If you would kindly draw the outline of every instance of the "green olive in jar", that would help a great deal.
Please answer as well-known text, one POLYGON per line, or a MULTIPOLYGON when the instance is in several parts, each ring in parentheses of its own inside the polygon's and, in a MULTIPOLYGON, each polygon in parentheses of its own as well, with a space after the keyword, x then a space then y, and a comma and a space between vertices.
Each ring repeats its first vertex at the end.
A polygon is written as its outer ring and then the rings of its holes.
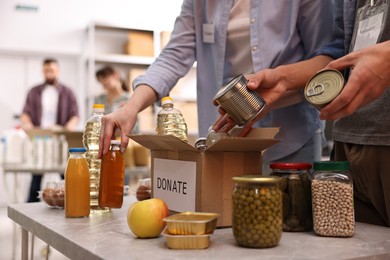
POLYGON ((283 216, 282 215, 282 192, 280 189, 280 184, 281 178, 274 176, 267 177, 256 175, 233 177, 234 187, 232 198, 233 218, 232 228, 234 237, 238 245, 246 247, 265 248, 277 246, 280 240, 282 233, 283 216))

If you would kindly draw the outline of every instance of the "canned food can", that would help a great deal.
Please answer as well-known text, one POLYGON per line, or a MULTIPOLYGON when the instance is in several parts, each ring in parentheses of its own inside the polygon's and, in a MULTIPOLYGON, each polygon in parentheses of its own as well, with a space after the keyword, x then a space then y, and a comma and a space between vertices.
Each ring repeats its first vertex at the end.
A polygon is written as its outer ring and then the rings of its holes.
POLYGON ((328 104, 339 95, 342 90, 344 86, 345 81, 343 75, 339 71, 332 69, 327 69, 318 72, 308 81, 305 87, 304 92, 305 99, 311 104, 320 109, 328 104))
POLYGON ((266 104, 262 97, 257 94, 257 92, 248 89, 246 85, 248 81, 241 73, 235 77, 219 90, 215 96, 214 100, 220 107, 224 109, 237 125, 241 126, 245 124, 254 118, 262 111, 266 104))

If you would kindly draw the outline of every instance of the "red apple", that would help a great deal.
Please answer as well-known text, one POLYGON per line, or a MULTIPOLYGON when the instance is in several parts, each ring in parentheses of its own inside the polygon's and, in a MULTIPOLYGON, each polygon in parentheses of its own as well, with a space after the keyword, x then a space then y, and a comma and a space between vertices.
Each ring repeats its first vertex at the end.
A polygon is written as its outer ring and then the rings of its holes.
POLYGON ((158 237, 160 233, 161 233, 165 226, 164 218, 168 216, 169 213, 167 205, 162 199, 153 198, 149 199, 135 202, 130 206, 128 211, 127 218, 128 225, 130 229, 137 237, 142 238, 151 238, 158 237))

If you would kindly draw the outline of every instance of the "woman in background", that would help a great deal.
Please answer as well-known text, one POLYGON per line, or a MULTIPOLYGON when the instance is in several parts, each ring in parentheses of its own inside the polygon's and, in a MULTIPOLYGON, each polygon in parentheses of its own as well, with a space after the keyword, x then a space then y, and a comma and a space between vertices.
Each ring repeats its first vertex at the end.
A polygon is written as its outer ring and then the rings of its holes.
MULTIPOLYGON (((129 88, 127 84, 120 76, 119 72, 110 66, 106 66, 96 72, 96 77, 100 84, 101 83, 105 91, 106 92, 99 95, 94 98, 94 104, 104 104, 105 108, 105 114, 108 114, 114 111, 123 106, 130 96, 129 92, 129 88)), ((132 132, 133 133, 138 133, 138 126, 137 122, 132 132)))
POLYGON ((94 98, 94 104, 105 104, 105 114, 110 113, 122 106, 127 100, 129 96, 129 90, 128 86, 125 81, 120 78, 120 73, 109 66, 106 66, 96 72, 96 77, 100 84, 101 83, 105 91, 105 92, 94 98))

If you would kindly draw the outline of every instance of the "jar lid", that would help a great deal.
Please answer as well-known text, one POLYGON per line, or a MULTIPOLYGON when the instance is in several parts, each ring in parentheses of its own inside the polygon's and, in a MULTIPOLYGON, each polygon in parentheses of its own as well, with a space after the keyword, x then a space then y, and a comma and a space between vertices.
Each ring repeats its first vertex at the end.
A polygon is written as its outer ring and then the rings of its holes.
POLYGON ((314 162, 313 165, 313 169, 317 171, 318 170, 323 170, 327 171, 336 170, 346 171, 349 170, 350 166, 350 163, 347 161, 323 161, 319 162, 314 162))
POLYGON ((86 152, 86 149, 82 147, 81 148, 77 147, 78 148, 69 148, 69 151, 70 153, 75 152, 82 153, 86 152))
POLYGON ((274 162, 270 164, 270 168, 273 169, 290 169, 295 170, 306 169, 310 169, 312 168, 312 164, 311 163, 297 162, 274 162))
POLYGON ((281 179, 281 178, 277 176, 270 176, 252 175, 243 175, 245 176, 240 176, 234 177, 231 179, 235 182, 241 182, 260 183, 268 183, 266 184, 273 183, 277 183, 282 180, 281 179))

